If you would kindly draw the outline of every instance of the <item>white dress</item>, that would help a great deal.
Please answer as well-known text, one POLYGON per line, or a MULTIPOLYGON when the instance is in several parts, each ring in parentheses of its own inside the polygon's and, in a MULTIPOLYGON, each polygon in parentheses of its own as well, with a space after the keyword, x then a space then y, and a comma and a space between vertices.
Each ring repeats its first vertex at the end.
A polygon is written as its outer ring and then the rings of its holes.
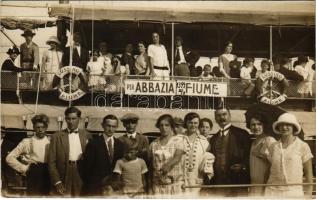
POLYGON ((183 141, 177 136, 172 136, 167 143, 168 144, 162 145, 160 142, 159 138, 155 140, 150 144, 149 151, 149 156, 152 161, 153 169, 153 191, 155 195, 178 195, 183 192, 182 187, 184 183, 184 171, 182 163, 179 163, 173 167, 167 175, 163 176, 160 171, 163 165, 169 161, 173 157, 176 150, 180 144, 178 143, 183 141))
MULTIPOLYGON (((201 135, 197 135, 195 140, 191 143, 186 135, 177 136, 182 138, 180 144, 181 144, 178 148, 186 153, 183 157, 183 162, 185 174, 185 186, 198 186, 203 184, 203 177, 206 175, 213 175, 213 164, 215 159, 214 155, 206 151, 209 149, 209 142, 205 137, 201 135)), ((186 188, 185 193, 192 196, 198 196, 201 188, 186 188)))
MULTIPOLYGON (((268 158, 271 164, 270 174, 267 184, 278 184, 299 183, 303 183, 303 164, 310 159, 314 158, 308 145, 300 139, 296 137, 294 142, 284 149, 281 142, 279 141, 271 145, 268 151, 268 158)), ((289 198, 290 197, 304 197, 303 187, 300 185, 294 186, 267 186, 265 190, 265 196, 289 198)))
POLYGON ((89 61, 87 65, 87 71, 89 71, 89 77, 88 86, 92 86, 105 85, 106 83, 105 77, 103 75, 103 63, 99 61, 89 61))

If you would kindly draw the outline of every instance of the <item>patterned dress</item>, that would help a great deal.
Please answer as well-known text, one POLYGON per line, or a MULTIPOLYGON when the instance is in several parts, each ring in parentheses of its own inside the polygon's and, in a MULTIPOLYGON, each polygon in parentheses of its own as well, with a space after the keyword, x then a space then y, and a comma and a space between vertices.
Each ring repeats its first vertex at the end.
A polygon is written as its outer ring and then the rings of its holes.
MULTIPOLYGON (((185 154, 183 157, 183 162, 185 174, 185 186, 195 186, 202 185, 204 176, 208 175, 212 176, 214 172, 213 171, 213 164, 215 159, 214 155, 208 152, 207 151, 209 147, 209 142, 205 137, 201 135, 197 135, 195 140, 192 143, 187 136, 183 135, 179 136, 181 141, 178 147, 181 150, 185 152, 185 154)), ((185 193, 192 196, 198 196, 201 188, 186 188, 185 193)))
POLYGON ((184 176, 183 178, 184 171, 182 163, 175 165, 169 173, 163 176, 160 171, 163 165, 173 157, 175 152, 179 145, 179 142, 182 142, 181 138, 177 136, 172 136, 166 144, 162 145, 159 138, 154 141, 150 144, 149 151, 149 158, 152 162, 153 172, 153 191, 155 195, 178 195, 183 192, 182 187, 184 183, 184 176))

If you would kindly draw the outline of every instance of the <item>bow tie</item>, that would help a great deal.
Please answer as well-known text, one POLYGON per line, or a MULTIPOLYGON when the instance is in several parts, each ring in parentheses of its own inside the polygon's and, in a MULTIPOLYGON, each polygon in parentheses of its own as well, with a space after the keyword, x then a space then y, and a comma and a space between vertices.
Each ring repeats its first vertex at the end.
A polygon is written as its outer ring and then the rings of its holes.
POLYGON ((131 134, 129 134, 128 137, 132 139, 135 139, 137 137, 131 134))
POLYGON ((68 130, 69 135, 70 134, 75 133, 73 134, 78 134, 80 132, 78 131, 79 130, 73 131, 68 130))

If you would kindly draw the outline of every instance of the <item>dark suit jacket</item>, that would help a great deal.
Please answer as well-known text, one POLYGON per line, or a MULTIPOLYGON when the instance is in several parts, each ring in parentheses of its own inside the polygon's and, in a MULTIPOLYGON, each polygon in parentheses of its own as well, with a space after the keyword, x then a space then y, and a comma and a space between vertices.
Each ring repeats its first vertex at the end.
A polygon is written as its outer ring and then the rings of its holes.
POLYGON ((112 174, 117 160, 123 157, 124 148, 124 144, 118 139, 114 138, 114 151, 113 160, 111 163, 109 156, 107 147, 103 135, 99 135, 101 136, 96 136, 91 138, 88 143, 84 155, 83 165, 84 171, 84 187, 83 185, 84 194, 89 195, 101 195, 102 189, 102 180, 106 177, 112 174))
MULTIPOLYGON (((189 66, 193 66, 193 68, 198 60, 199 60, 200 56, 198 52, 193 50, 191 50, 187 48, 182 46, 183 53, 186 61, 187 61, 188 64, 189 62, 189 66)), ((178 59, 177 61, 176 53, 174 58, 175 60, 176 65, 178 61, 178 59)), ((176 52, 176 48, 175 46, 175 50, 176 52)))
MULTIPOLYGON (((88 50, 81 46, 80 51, 80 57, 76 48, 73 49, 73 59, 72 66, 76 66, 86 71, 86 67, 89 60, 89 54, 88 50)), ((62 58, 62 62, 63 66, 69 66, 70 52, 70 47, 67 47, 64 51, 64 53, 62 58)))
MULTIPOLYGON (((228 135, 229 133, 228 143, 226 153, 226 161, 228 180, 224 183, 218 183, 216 180, 216 168, 214 171, 214 176, 210 183, 223 184, 243 184, 250 183, 249 166, 249 157, 250 153, 251 141, 250 136, 246 130, 233 126, 231 126, 228 135), (241 164, 246 168, 240 173, 235 173, 228 168, 234 164, 241 164)), ((215 148, 216 141, 221 138, 219 132, 210 139, 210 143, 211 147, 210 152, 215 156, 215 160, 214 167, 215 165, 217 156, 215 148)))
MULTIPOLYGON (((68 167, 69 161, 69 141, 67 129, 62 131, 54 133, 51 137, 49 153, 48 160, 49 171, 52 184, 53 185, 59 181, 61 181, 65 184, 66 174, 67 176, 66 171, 68 167)), ((79 136, 81 144, 82 150, 82 152, 84 152, 90 135, 89 133, 83 130, 79 130, 79 136)))

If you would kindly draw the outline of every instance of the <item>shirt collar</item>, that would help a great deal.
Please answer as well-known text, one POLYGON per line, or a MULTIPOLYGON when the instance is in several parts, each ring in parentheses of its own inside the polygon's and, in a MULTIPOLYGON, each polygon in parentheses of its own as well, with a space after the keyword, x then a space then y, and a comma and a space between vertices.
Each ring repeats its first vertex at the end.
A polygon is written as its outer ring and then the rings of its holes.
POLYGON ((176 48, 180 50, 182 49, 182 46, 180 46, 178 47, 176 48))
POLYGON ((79 129, 78 128, 72 131, 71 130, 67 128, 67 132, 71 134, 72 133, 79 133, 79 129))
POLYGON ((127 135, 127 137, 131 138, 131 137, 135 139, 136 138, 136 134, 138 133, 135 132, 131 134, 129 133, 125 134, 127 135))
POLYGON ((105 134, 103 134, 103 136, 105 140, 105 141, 112 140, 113 139, 113 135, 110 137, 109 137, 105 134))
POLYGON ((225 126, 223 127, 225 128, 220 128, 220 132, 224 134, 225 137, 227 135, 229 130, 231 126, 231 123, 230 123, 225 126))

